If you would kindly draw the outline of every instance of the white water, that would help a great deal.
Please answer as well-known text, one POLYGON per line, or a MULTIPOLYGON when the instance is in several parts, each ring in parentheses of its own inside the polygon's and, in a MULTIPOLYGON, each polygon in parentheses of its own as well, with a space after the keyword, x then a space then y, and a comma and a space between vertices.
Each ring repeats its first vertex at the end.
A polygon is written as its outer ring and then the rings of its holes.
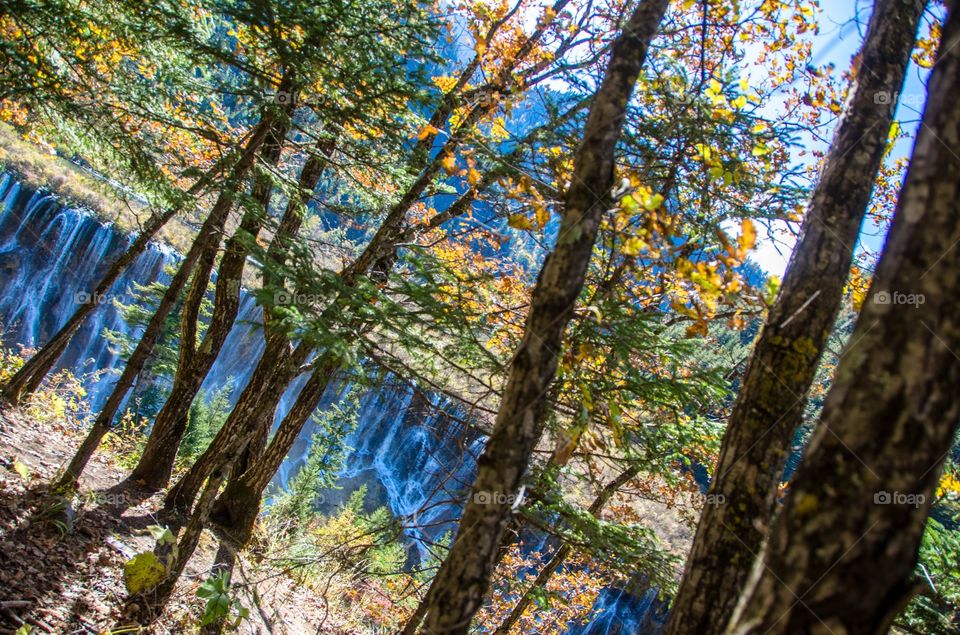
MULTIPOLYGON (((421 558, 428 554, 423 539, 434 541, 455 530, 460 501, 468 489, 483 440, 464 423, 467 414, 447 398, 411 388, 388 374, 380 386, 361 395, 358 427, 346 442, 351 449, 337 488, 323 493, 321 509, 329 512, 361 484, 368 486, 367 509, 385 505, 404 522, 414 555, 421 558)), ((81 301, 85 301, 111 263, 133 240, 82 211, 61 206, 53 196, 24 187, 14 176, 0 171, 0 338, 5 346, 40 346, 67 321, 81 301)), ((113 382, 109 373, 97 381, 88 375, 95 369, 115 370, 119 361, 101 334, 105 328, 137 335, 122 319, 111 300, 130 301, 129 290, 134 281, 144 286, 164 276, 163 267, 178 257, 163 246, 151 245, 118 279, 82 327, 57 365, 85 378, 92 410, 97 411, 109 394, 113 382)), ((252 295, 244 292, 236 323, 203 386, 207 391, 232 382, 234 399, 247 383, 264 346, 260 330, 260 310, 252 295)), ((571 629, 576 635, 661 632, 665 616, 651 591, 639 598, 610 588, 598 597, 595 618, 588 626, 571 629)), ((283 487, 303 463, 315 428, 308 424, 275 478, 275 486, 283 487)), ((350 386, 336 381, 322 398, 318 411, 341 399, 350 386)), ((307 377, 302 376, 284 394, 276 420, 286 414, 307 377)))

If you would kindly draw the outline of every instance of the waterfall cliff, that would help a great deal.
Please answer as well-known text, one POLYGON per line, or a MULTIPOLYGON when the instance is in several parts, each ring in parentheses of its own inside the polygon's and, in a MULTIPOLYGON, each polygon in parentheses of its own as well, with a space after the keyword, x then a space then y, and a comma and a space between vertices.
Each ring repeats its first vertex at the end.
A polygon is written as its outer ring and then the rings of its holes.
MULTIPOLYGON (((138 336, 124 321, 112 301, 129 302, 132 283, 144 285, 164 277, 164 265, 175 262, 178 256, 160 245, 151 245, 118 279, 104 299, 89 296, 110 263, 133 239, 83 211, 62 206, 54 196, 26 185, 11 173, 0 172, 0 338, 5 346, 37 347, 61 327, 81 302, 95 301, 98 305, 57 364, 71 370, 85 381, 92 411, 97 411, 110 392, 119 360, 101 334, 105 328, 138 336), (92 376, 93 369, 107 370, 99 377, 92 376)), ((483 440, 470 426, 462 409, 450 400, 387 375, 379 387, 362 392, 357 427, 347 441, 350 451, 337 487, 323 494, 319 503, 324 512, 333 508, 360 485, 368 486, 367 507, 386 505, 395 515, 424 530, 409 529, 410 548, 424 556, 423 538, 435 539, 454 530, 459 508, 454 502, 468 489, 483 440)), ((244 293, 236 324, 203 387, 209 390, 232 382, 234 399, 246 383, 263 349, 259 311, 252 294, 244 293)), ((666 613, 652 590, 639 597, 609 588, 597 600, 593 622, 570 630, 578 635, 661 632, 666 613)), ((308 424, 275 479, 275 486, 283 487, 304 462, 314 429, 308 424)), ((320 410, 342 397, 350 387, 343 381, 333 383, 322 399, 320 410)), ((277 419, 289 409, 306 377, 301 377, 284 395, 277 419)))

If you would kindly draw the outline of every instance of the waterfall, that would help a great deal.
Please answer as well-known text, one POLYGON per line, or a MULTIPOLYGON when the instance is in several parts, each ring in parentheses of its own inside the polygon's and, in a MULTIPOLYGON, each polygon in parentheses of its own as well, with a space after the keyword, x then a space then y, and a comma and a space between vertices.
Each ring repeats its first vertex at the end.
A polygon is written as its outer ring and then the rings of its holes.
MULTIPOLYGON (((97 412, 109 394, 120 359, 110 350, 102 331, 107 328, 138 338, 140 333, 125 323, 112 301, 130 302, 133 282, 143 285, 167 278, 163 268, 179 259, 170 249, 153 243, 117 280, 103 299, 90 296, 111 262, 131 244, 133 237, 95 219, 86 211, 63 206, 53 195, 25 184, 9 172, 0 172, 0 338, 5 346, 39 347, 64 324, 81 302, 95 301, 98 307, 79 330, 57 364, 57 369, 69 369, 84 381, 92 411, 97 412), (92 374, 93 369, 106 369, 100 378, 92 374)), ((424 543, 454 532, 460 512, 459 503, 469 488, 484 440, 470 425, 467 410, 446 397, 410 385, 388 374, 379 385, 361 394, 358 426, 345 442, 351 449, 336 487, 323 493, 320 511, 331 512, 361 485, 367 485, 367 509, 384 505, 405 522, 411 556, 415 562, 428 554, 424 543)), ((261 310, 252 294, 243 291, 237 321, 203 386, 207 392, 232 382, 232 400, 238 397, 263 351, 261 310)), ((661 633, 664 609, 652 590, 638 597, 616 589, 607 589, 596 599, 595 618, 586 626, 572 628, 570 634, 661 633)), ((304 463, 316 425, 309 421, 272 483, 273 492, 282 489, 304 463)), ((320 411, 341 399, 350 388, 347 380, 332 381, 318 407, 320 411)), ((287 389, 278 408, 276 423, 287 413, 307 378, 304 374, 287 389)))
POLYGON ((0 222, 0 335, 5 345, 17 344, 30 348, 39 347, 62 327, 81 303, 94 302, 99 305, 76 334, 57 364, 57 369, 69 369, 82 378, 88 391, 91 409, 97 411, 110 392, 110 372, 119 362, 101 334, 105 328, 137 335, 124 321, 113 301, 128 302, 133 281, 146 284, 164 276, 163 267, 178 258, 170 249, 152 243, 119 278, 104 297, 92 297, 92 292, 112 261, 130 246, 133 238, 97 221, 85 211, 62 206, 54 196, 21 183, 8 173, 3 173, 0 183, 0 199, 3 205, 0 222), (99 378, 91 374, 96 369, 108 369, 99 378))

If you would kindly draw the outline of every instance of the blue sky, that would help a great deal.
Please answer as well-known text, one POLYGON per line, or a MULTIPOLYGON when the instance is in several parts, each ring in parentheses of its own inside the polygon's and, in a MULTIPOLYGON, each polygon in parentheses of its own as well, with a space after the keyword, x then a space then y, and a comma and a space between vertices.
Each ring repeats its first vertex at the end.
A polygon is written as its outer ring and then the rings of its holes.
MULTIPOLYGON (((818 15, 820 33, 813 37, 814 66, 833 63, 838 71, 849 68, 851 60, 859 49, 868 23, 873 4, 870 0, 821 0, 821 9, 818 15)), ((890 159, 910 155, 926 95, 925 84, 928 72, 911 63, 895 116, 908 137, 898 140, 890 159)), ((761 240, 752 258, 767 272, 779 276, 785 268, 793 241, 791 236, 784 232, 778 234, 777 241, 761 240)), ((878 227, 868 220, 861 234, 861 245, 876 253, 882 246, 886 229, 878 227)), ((924 25, 921 32, 927 32, 924 25)), ((817 144, 811 142, 811 148, 817 144)))

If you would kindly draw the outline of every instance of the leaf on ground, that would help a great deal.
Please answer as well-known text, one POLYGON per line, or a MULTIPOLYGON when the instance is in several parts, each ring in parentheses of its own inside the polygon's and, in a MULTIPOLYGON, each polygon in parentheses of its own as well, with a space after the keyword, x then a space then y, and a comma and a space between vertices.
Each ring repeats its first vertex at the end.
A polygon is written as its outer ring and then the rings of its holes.
POLYGON ((132 595, 155 587, 162 581, 166 573, 166 569, 153 552, 145 552, 135 556, 124 565, 123 577, 126 588, 132 595))

